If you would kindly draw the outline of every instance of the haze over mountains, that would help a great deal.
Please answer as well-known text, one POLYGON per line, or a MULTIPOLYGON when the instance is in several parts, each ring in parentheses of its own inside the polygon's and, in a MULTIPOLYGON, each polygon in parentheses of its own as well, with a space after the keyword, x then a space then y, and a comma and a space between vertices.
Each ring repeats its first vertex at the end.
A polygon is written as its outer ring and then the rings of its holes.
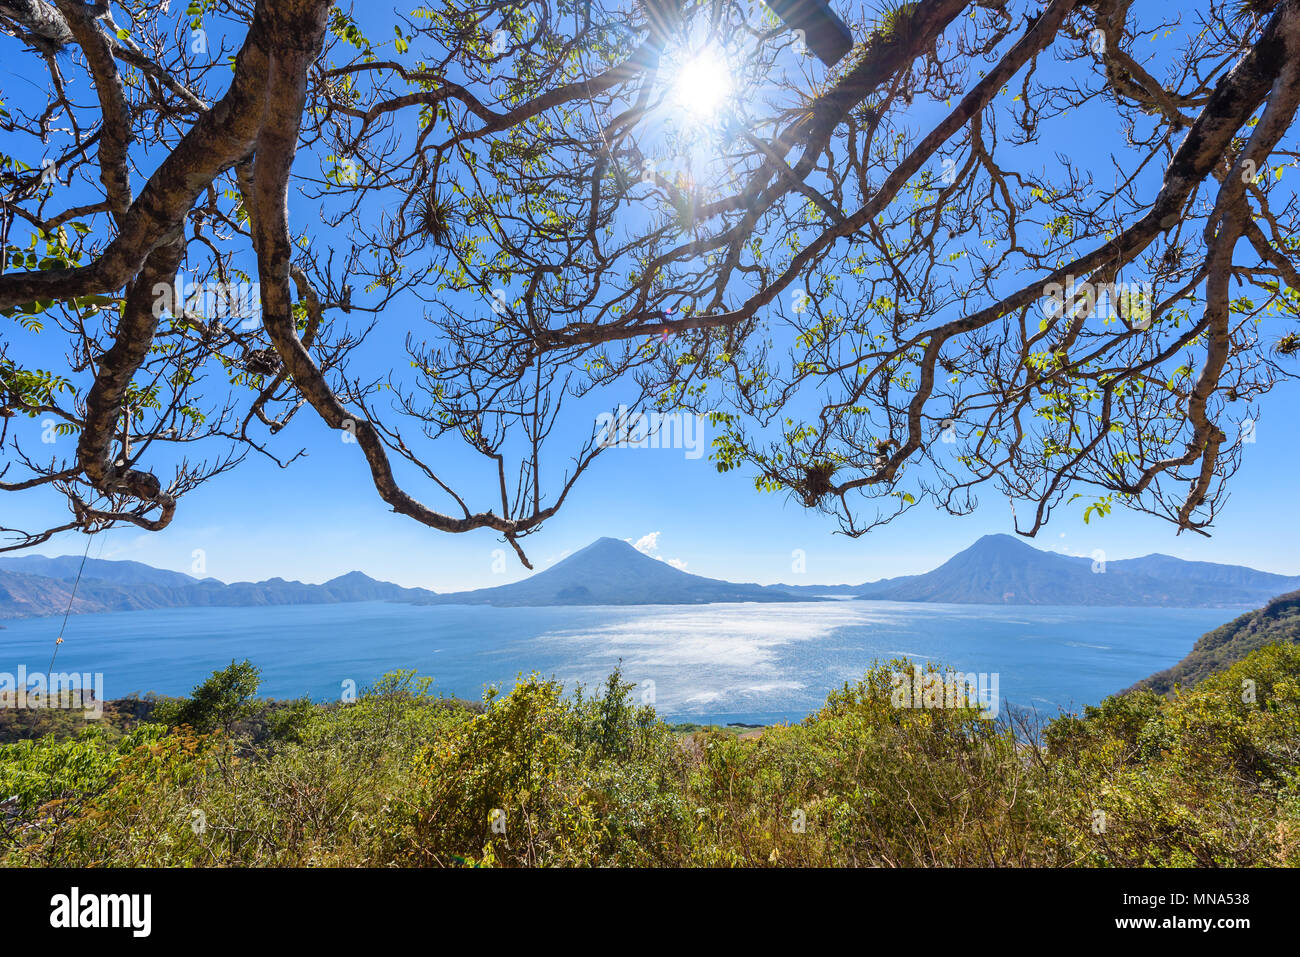
MULTIPOLYGON (((195 606, 247 606, 332 603, 381 600, 433 604, 475 604, 505 606, 606 605, 816 601, 840 598, 949 603, 1166 607, 1258 607, 1279 594, 1300 588, 1300 578, 1205 562, 1189 562, 1160 554, 1105 563, 1043 551, 1009 535, 987 535, 931 572, 856 585, 763 585, 728 582, 687 573, 643 554, 625 541, 605 537, 523 581, 489 588, 445 594, 378 581, 355 571, 317 586, 283 579, 227 584, 127 561, 88 560, 71 609, 75 613, 195 606)), ((0 558, 0 619, 62 614, 67 607, 81 558, 70 556, 51 558, 34 555, 0 558)))

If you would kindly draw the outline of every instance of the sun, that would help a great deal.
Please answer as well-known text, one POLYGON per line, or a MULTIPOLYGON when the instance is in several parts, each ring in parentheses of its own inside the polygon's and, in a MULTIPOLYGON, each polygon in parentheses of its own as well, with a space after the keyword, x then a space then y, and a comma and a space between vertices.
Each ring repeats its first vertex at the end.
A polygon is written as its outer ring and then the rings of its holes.
POLYGON ((686 60, 677 73, 674 100, 678 108, 695 119, 708 119, 714 117, 731 97, 734 85, 730 67, 724 55, 716 49, 705 49, 686 60))

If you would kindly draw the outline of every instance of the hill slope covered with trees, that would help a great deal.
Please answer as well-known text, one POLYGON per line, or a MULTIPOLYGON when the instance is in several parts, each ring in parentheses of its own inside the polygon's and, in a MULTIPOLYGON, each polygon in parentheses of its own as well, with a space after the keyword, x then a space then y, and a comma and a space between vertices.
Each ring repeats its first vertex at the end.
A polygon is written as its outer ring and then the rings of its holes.
POLYGON ((1202 636, 1184 659, 1169 669, 1156 673, 1134 686, 1132 690, 1148 690, 1163 694, 1169 693, 1177 686, 1191 686, 1203 680, 1213 673, 1241 660, 1253 651, 1271 644, 1295 644, 1300 642, 1300 591, 1294 591, 1277 597, 1261 608, 1243 615, 1202 636))

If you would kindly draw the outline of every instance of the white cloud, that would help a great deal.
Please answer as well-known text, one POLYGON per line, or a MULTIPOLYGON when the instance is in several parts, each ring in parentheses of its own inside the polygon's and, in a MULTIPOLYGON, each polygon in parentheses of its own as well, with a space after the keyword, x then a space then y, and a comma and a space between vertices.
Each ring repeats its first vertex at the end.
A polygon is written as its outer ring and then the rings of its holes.
POLYGON ((659 531, 655 531, 644 535, 632 545, 639 551, 651 557, 657 557, 659 531))
POLYGON ((662 561, 679 570, 686 568, 687 562, 677 558, 666 558, 660 555, 658 539, 662 532, 656 531, 646 534, 633 543, 631 539, 626 540, 642 553, 657 560, 662 561))

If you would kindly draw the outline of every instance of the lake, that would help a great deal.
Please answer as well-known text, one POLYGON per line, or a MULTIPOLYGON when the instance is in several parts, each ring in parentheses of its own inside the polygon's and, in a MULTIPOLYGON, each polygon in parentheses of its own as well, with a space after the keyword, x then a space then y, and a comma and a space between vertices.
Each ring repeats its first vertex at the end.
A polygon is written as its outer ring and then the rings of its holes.
MULTIPOLYGON (((336 700, 348 680, 363 688, 388 671, 405 667, 433 677, 435 692, 477 699, 487 685, 511 686, 517 674, 533 672, 595 686, 622 660, 625 677, 652 692, 660 716, 675 721, 766 724, 800 720, 822 704, 829 690, 861 675, 873 660, 906 656, 970 672, 998 674, 1001 699, 1050 714, 1091 704, 1181 659, 1203 633, 1239 615, 1241 610, 949 605, 852 600, 820 603, 524 608, 407 605, 380 602, 240 608, 189 608, 72 616, 54 671, 102 673, 107 699, 138 692, 184 694, 214 670, 246 657, 263 670, 262 695, 336 700)), ((9 621, 0 633, 0 672, 46 671, 60 618, 9 621)))

